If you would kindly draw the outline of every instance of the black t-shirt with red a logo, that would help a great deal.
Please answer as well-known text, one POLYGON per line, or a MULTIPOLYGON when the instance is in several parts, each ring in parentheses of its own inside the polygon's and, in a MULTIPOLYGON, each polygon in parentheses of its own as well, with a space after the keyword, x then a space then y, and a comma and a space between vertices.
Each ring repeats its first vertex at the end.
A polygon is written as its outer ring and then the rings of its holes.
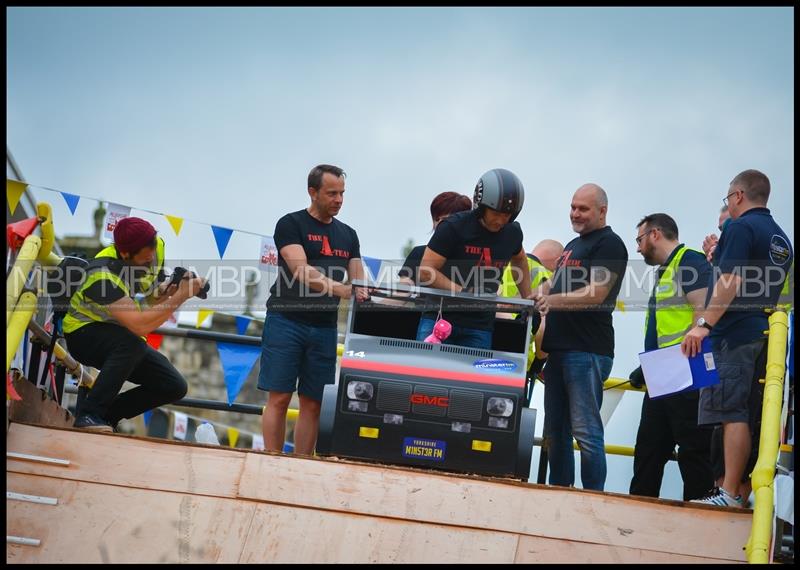
POLYGON ((328 224, 320 222, 304 209, 284 216, 277 222, 273 238, 278 251, 278 278, 270 290, 267 306, 268 311, 280 312, 283 316, 312 325, 331 327, 336 327, 339 297, 314 291, 293 277, 285 260, 280 252, 287 245, 300 245, 304 250, 308 264, 314 267, 327 277, 339 282, 347 281, 347 267, 350 259, 361 258, 359 241, 355 230, 334 218, 328 224))
POLYGON ((587 352, 614 357, 614 333, 612 316, 624 277, 628 259, 628 253, 623 241, 608 225, 599 229, 574 239, 568 243, 558 261, 556 270, 552 278, 551 294, 571 292, 587 286, 594 277, 595 283, 613 283, 605 300, 600 305, 587 305, 584 310, 552 310, 547 314, 542 350, 546 352, 561 351, 576 351, 587 352))
MULTIPOLYGON (((523 235, 520 225, 516 222, 509 223, 497 232, 491 232, 480 223, 478 209, 453 214, 441 222, 427 245, 431 250, 448 259, 440 271, 449 279, 464 288, 466 292, 496 295, 502 280, 503 269, 509 263, 510 259, 522 249, 523 235)), ((475 329, 492 330, 494 321, 494 312, 481 311, 460 311, 444 312, 442 316, 454 325, 475 329)), ((421 287, 430 285, 420 281, 421 287)))

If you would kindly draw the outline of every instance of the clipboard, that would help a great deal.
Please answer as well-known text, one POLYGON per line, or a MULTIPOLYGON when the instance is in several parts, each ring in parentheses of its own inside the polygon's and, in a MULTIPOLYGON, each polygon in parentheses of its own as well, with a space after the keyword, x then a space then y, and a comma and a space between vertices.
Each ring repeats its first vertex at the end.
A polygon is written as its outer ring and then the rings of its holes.
POLYGON ((640 353, 639 358, 650 398, 654 399, 688 391, 696 390, 720 383, 709 337, 702 340, 701 352, 690 358, 685 357, 681 352, 679 344, 664 348, 640 353))

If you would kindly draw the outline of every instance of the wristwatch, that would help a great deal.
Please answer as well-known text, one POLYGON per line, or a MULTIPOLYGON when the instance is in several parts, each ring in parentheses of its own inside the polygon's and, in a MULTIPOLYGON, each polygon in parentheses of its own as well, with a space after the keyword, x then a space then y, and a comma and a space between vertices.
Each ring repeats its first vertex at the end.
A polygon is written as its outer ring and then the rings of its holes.
POLYGON ((712 325, 708 323, 704 317, 700 317, 696 322, 696 326, 703 327, 709 330, 710 332, 713 328, 714 327, 712 325))

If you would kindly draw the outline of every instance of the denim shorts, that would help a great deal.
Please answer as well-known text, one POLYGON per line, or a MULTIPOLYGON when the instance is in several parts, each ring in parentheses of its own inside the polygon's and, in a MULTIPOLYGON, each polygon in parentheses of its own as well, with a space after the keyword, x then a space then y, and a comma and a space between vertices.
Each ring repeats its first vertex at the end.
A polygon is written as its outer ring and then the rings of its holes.
POLYGON ((337 327, 320 327, 293 320, 275 312, 268 312, 262 334, 262 343, 261 364, 258 382, 258 388, 264 391, 270 391, 291 393, 295 391, 302 395, 318 401, 322 400, 324 385, 335 383, 337 336, 337 327))
POLYGON ((764 377, 766 360, 766 340, 760 339, 753 342, 738 346, 732 349, 728 347, 727 342, 723 340, 718 350, 713 351, 715 363, 719 374, 720 383, 701 389, 699 402, 698 425, 709 425, 732 422, 751 423, 751 416, 755 411, 754 406, 760 407, 762 402, 751 402, 751 391, 754 383, 764 377))

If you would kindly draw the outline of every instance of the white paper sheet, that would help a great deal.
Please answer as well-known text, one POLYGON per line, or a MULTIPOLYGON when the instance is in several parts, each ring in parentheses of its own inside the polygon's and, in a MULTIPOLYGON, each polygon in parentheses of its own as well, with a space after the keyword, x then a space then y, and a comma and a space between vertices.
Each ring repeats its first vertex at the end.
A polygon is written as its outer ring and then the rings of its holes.
POLYGON ((680 344, 665 348, 641 353, 639 357, 649 396, 652 398, 677 392, 686 388, 692 384, 692 376, 688 358, 682 354, 680 344))

